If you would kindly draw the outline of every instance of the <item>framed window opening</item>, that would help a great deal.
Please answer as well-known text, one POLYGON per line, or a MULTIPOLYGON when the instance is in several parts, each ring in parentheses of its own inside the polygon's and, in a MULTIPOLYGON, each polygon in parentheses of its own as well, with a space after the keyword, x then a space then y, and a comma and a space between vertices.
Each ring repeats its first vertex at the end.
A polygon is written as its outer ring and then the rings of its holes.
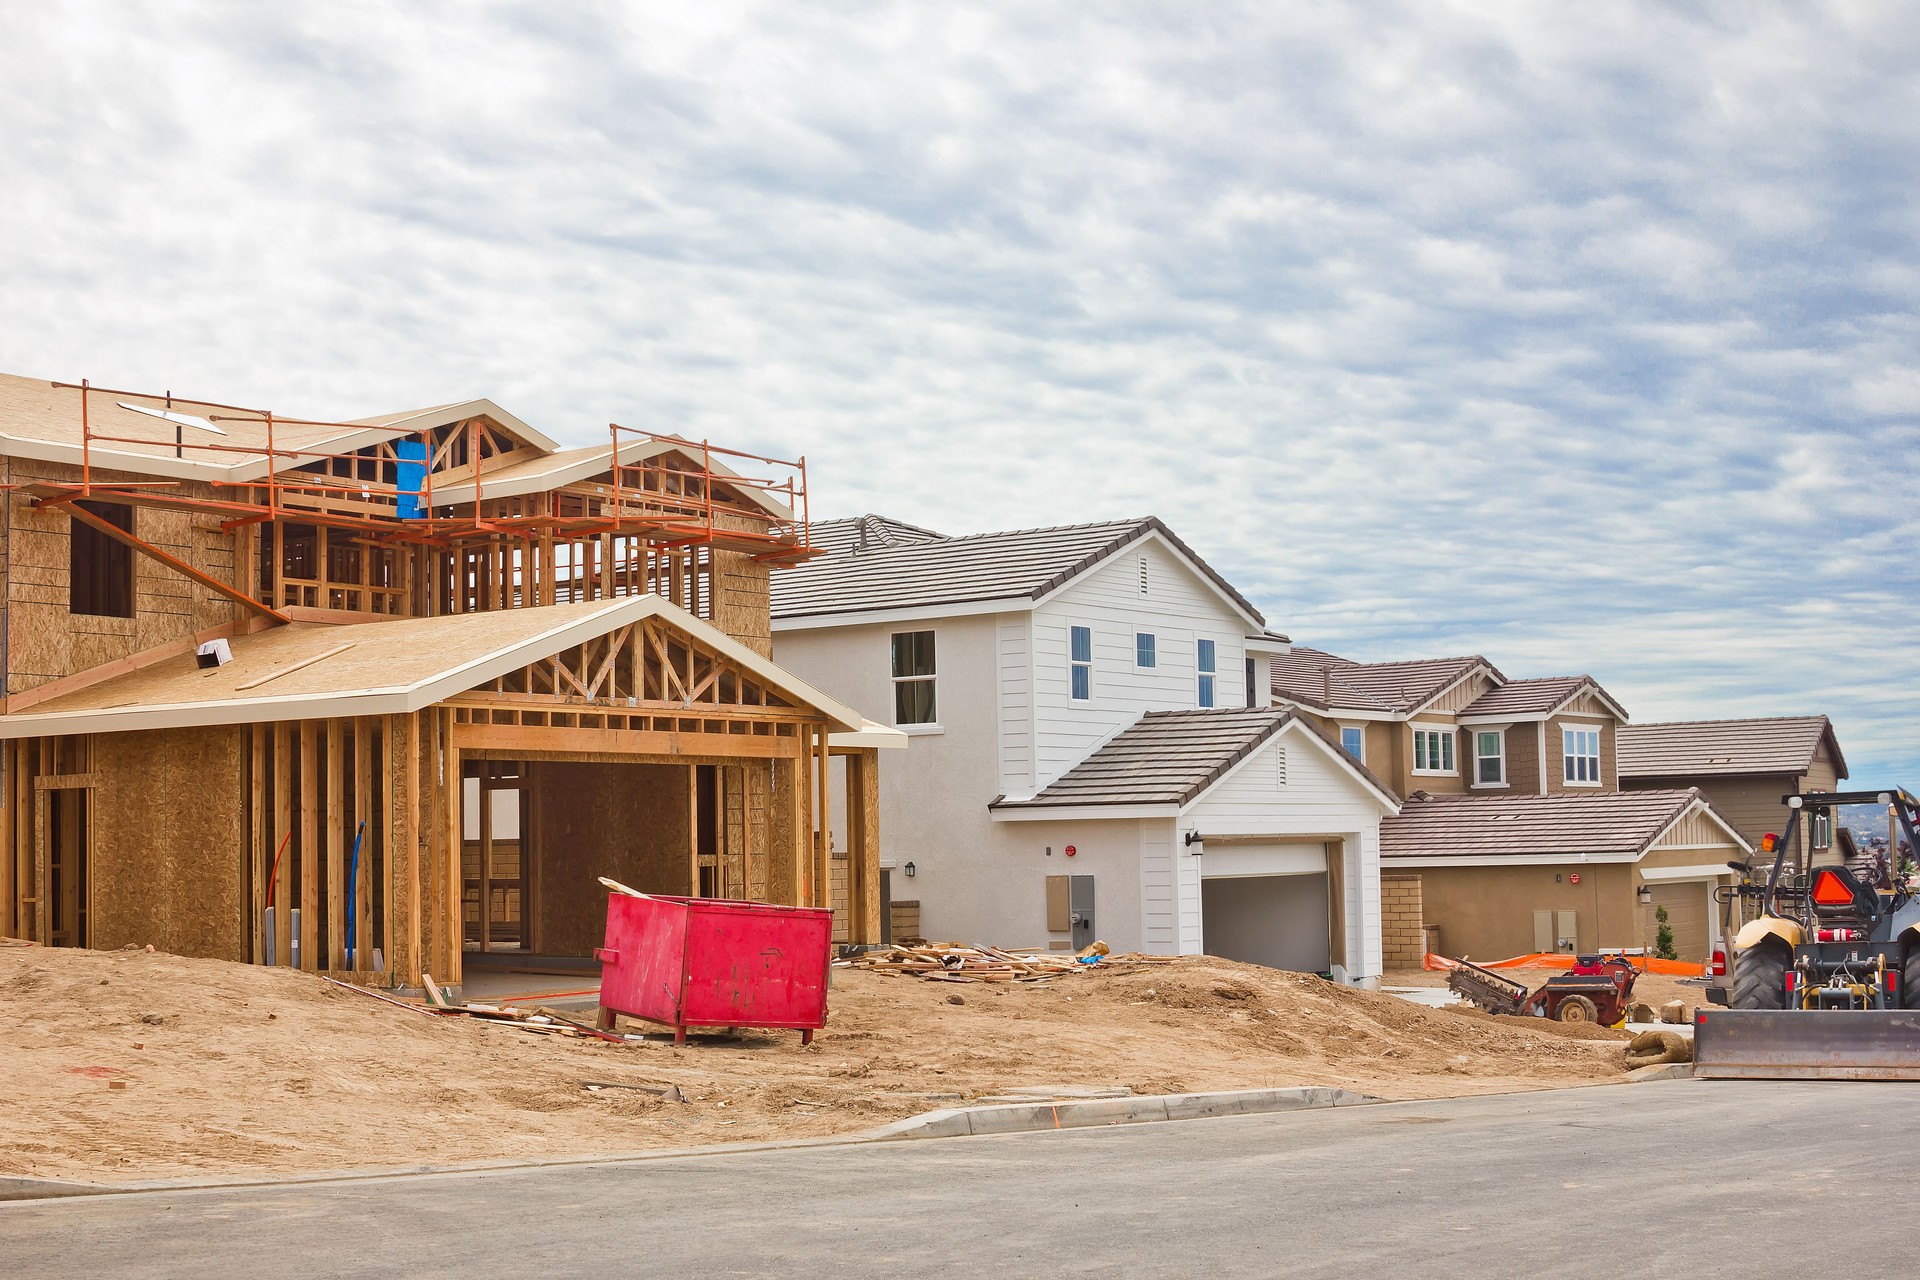
POLYGON ((1137 669, 1152 669, 1157 666, 1156 637, 1153 633, 1139 632, 1135 636, 1136 644, 1135 656, 1137 669))
POLYGON ((1601 786, 1603 781, 1600 754, 1601 730, 1596 728, 1563 728, 1563 747, 1564 781, 1573 786, 1601 786))
POLYGON ((1475 746, 1475 762, 1474 785, 1490 787, 1506 785, 1504 745, 1506 736, 1502 730, 1476 730, 1473 735, 1475 746))
POLYGON ((929 630, 893 634, 891 638, 891 666, 894 689, 895 725, 937 725, 935 633, 929 630))
POLYGON ((1089 701, 1091 696, 1092 651, 1091 628, 1086 626, 1071 626, 1070 631, 1070 698, 1075 701, 1089 701))
POLYGON ((1245 706, 1251 709, 1260 705, 1257 699, 1257 669, 1255 657, 1248 656, 1244 660, 1245 682, 1245 706))
MULTIPOLYGON (((135 616, 135 568, 132 548, 87 524, 77 520, 70 521, 71 537, 69 585, 70 614, 131 619, 135 616)), ((133 532, 133 509, 130 505, 80 500, 75 505, 124 532, 133 532)))
POLYGON ((1432 774, 1458 774, 1455 756, 1455 733, 1449 729, 1417 729, 1413 730, 1414 744, 1414 772, 1432 774))
POLYGON ((1202 708, 1213 708, 1216 704, 1217 652, 1216 641, 1209 639, 1199 639, 1196 644, 1197 690, 1197 705, 1202 708))

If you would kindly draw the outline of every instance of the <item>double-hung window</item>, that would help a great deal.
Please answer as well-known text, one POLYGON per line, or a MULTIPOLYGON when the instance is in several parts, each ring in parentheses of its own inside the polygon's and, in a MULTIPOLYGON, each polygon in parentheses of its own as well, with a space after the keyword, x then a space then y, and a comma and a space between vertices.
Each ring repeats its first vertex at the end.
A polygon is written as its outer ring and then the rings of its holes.
POLYGON ((1365 758, 1365 741, 1364 728, 1359 726, 1341 726, 1340 731, 1340 744, 1354 759, 1364 763, 1365 758))
POLYGON ((1211 708, 1215 706, 1217 663, 1216 641, 1209 639, 1198 639, 1196 646, 1196 663, 1198 675, 1197 696, 1197 705, 1202 708, 1211 708))
POLYGON ((1414 729, 1414 772, 1456 774, 1454 733, 1450 730, 1414 729))
POLYGON ((1070 630, 1070 697, 1076 701, 1088 701, 1091 695, 1092 650, 1091 627, 1073 626, 1070 630))
POLYGON ((1602 781, 1600 753, 1600 730, 1596 728, 1564 728, 1563 733, 1564 782, 1573 785, 1600 785, 1602 781))
POLYGON ((937 724, 937 710, 935 680, 935 633, 930 630, 892 634, 891 666, 894 689, 895 723, 899 725, 937 724))
POLYGON ((1504 766, 1504 732, 1481 730, 1474 733, 1475 751, 1475 783, 1481 785, 1499 785, 1505 783, 1504 766))
POLYGON ((1143 669, 1150 669, 1157 667, 1156 654, 1156 636, 1152 633, 1136 633, 1136 667, 1143 669))

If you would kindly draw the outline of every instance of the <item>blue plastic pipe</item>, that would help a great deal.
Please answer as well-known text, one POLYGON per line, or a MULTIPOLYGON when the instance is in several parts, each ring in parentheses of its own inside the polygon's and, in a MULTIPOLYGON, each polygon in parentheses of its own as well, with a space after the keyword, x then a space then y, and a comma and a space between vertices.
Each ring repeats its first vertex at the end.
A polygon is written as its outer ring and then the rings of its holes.
POLYGON ((365 823, 362 819, 357 828, 351 857, 349 882, 347 898, 346 949, 349 967, 356 968, 357 876, 359 855, 365 823))

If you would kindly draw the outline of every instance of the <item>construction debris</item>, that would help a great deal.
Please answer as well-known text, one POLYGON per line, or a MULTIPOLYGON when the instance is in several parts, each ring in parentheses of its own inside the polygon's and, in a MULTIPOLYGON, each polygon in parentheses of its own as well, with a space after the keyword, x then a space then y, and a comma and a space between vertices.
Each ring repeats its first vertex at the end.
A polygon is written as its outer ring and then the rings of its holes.
POLYGON ((914 976, 931 981, 958 982, 1046 982, 1068 974, 1099 970, 1109 972, 1131 972, 1150 965, 1170 963, 1173 958, 1133 953, 1113 957, 1104 942, 1095 942, 1077 954, 1044 950, 1005 950, 988 946, 949 942, 915 946, 896 946, 834 961, 834 967, 914 976))
POLYGON ((1693 1046, 1688 1038, 1676 1032, 1652 1030, 1640 1033, 1626 1046, 1626 1067, 1630 1070, 1652 1065, 1672 1063, 1688 1063, 1693 1061, 1693 1046))

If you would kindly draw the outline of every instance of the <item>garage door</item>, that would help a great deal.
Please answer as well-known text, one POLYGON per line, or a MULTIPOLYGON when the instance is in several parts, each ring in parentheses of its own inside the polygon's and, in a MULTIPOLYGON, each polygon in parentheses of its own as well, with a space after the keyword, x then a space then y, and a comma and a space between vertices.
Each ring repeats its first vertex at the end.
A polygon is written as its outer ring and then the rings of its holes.
POLYGON ((1312 973, 1328 973, 1330 962, 1328 895, 1328 875, 1322 874, 1210 877, 1202 881, 1203 948, 1207 954, 1275 968, 1312 973))
POLYGON ((1644 907, 1645 919, 1644 945, 1650 954, 1654 951, 1658 927, 1657 911, 1662 905, 1666 908, 1674 938, 1674 946, 1681 961, 1702 962, 1708 958, 1711 916, 1709 895, 1712 886, 1710 881, 1679 881, 1651 884, 1652 902, 1644 907))

